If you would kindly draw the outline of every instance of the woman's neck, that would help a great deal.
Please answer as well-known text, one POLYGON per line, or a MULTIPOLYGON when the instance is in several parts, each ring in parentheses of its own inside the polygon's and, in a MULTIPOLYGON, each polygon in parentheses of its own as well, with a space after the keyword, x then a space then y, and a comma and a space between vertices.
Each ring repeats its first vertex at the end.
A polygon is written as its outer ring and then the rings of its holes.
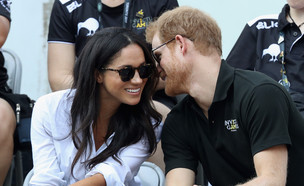
POLYGON ((126 1, 122 0, 101 0, 102 3, 110 7, 116 7, 124 3, 126 1))

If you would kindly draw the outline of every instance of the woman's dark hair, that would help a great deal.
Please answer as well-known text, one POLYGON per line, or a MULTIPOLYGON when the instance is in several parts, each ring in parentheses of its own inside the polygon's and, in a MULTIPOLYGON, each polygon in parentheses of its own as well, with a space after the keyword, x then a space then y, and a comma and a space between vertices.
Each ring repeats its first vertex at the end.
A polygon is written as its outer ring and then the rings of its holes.
POLYGON ((90 169, 99 163, 104 161, 109 157, 113 157, 116 161, 120 162, 117 154, 120 149, 135 143, 144 137, 148 140, 149 150, 150 153, 154 152, 157 144, 155 135, 154 128, 158 126, 161 121, 162 117, 152 106, 152 98, 158 79, 157 70, 154 62, 146 43, 138 36, 131 31, 123 28, 112 27, 103 29, 95 33, 89 40, 85 46, 76 62, 74 69, 74 82, 72 88, 75 89, 75 95, 71 109, 71 116, 72 126, 71 133, 74 144, 78 151, 73 161, 71 171, 73 176, 73 170, 76 163, 80 158, 82 154, 86 153, 87 147, 89 147, 91 154, 93 146, 90 127, 97 119, 99 111, 100 95, 99 86, 103 85, 96 82, 96 71, 103 73, 100 69, 107 66, 117 57, 121 50, 131 44, 136 44, 142 48, 145 58, 145 62, 153 65, 155 71, 151 77, 149 77, 143 90, 140 102, 136 105, 121 104, 117 111, 110 120, 107 133, 106 132, 105 141, 115 132, 115 134, 109 146, 101 153, 95 157, 85 162, 90 169), (156 124, 153 128, 152 119, 156 124))

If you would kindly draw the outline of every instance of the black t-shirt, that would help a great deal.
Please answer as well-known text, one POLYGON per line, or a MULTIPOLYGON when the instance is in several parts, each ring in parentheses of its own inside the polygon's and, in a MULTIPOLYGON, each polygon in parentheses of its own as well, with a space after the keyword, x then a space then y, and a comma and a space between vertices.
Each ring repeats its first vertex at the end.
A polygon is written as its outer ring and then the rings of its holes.
MULTIPOLYGON (((0 49, 0 89, 4 87, 5 86, 8 79, 7 71, 5 67, 4 66, 4 58, 2 53, 0 49)), ((4 16, 5 17, 10 21, 11 21, 10 14, 10 6, 11 2, 8 0, 0 0, 0 15, 4 16)))
POLYGON ((144 38, 145 30, 148 25, 152 20, 161 15, 165 11, 177 7, 179 3, 175 0, 151 0, 147 1, 139 0, 131 0, 127 16, 128 17, 123 16, 124 4, 113 8, 102 5, 101 18, 97 6, 97 0, 55 0, 52 11, 50 20, 48 42, 56 42, 75 43, 76 53, 78 57, 89 36, 94 34, 100 27, 116 26, 123 27, 123 19, 127 18, 127 22, 125 26, 144 38))
POLYGON ((223 61, 221 66, 213 102, 208 111, 208 120, 205 116, 201 109, 192 97, 188 96, 172 109, 165 122, 162 133, 162 147, 165 155, 166 173, 175 168, 186 168, 196 171, 198 160, 202 163, 204 171, 210 183, 214 186, 233 185, 247 181, 256 175, 253 160, 253 156, 259 152, 276 145, 285 144, 289 147, 288 181, 287 185, 304 185, 304 178, 301 172, 304 172, 304 121, 300 114, 297 110, 288 93, 283 87, 265 75, 258 72, 236 70, 232 68, 223 61))
POLYGON ((123 18, 124 4, 122 4, 116 7, 108 7, 108 6, 103 4, 102 7, 103 7, 102 10, 101 15, 102 23, 105 28, 108 27, 121 27, 122 25, 123 18))

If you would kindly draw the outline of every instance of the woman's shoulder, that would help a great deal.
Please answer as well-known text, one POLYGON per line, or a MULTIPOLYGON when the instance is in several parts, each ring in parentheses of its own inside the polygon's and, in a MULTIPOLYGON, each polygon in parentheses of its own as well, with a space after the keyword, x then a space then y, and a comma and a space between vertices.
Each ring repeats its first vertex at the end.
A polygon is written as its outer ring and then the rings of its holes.
POLYGON ((62 90, 54 92, 53 92, 43 95, 37 99, 36 104, 35 102, 35 107, 43 107, 47 106, 49 110, 50 109, 58 107, 58 105, 63 103, 64 102, 70 102, 71 99, 74 95, 74 90, 68 89, 64 90, 62 90))
POLYGON ((54 92, 44 95, 37 99, 34 107, 32 124, 36 126, 42 125, 55 137, 67 136, 67 132, 69 128, 70 116, 70 110, 74 95, 74 90, 68 89, 54 92))

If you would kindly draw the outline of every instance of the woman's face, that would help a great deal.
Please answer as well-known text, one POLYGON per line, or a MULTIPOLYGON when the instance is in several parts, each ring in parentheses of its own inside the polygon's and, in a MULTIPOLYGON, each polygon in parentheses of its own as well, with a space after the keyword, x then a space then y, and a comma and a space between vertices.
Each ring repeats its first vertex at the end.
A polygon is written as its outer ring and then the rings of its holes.
MULTIPOLYGON (((116 104, 120 105, 122 103, 130 105, 135 105, 139 103, 143 89, 148 79, 141 79, 139 75, 138 70, 136 70, 133 78, 126 82, 122 81, 120 76, 117 71, 105 70, 104 73, 100 73, 98 81, 101 83, 101 102, 105 102, 108 104, 116 104)), ((141 65, 145 64, 145 57, 142 49, 136 44, 132 44, 122 49, 120 53, 106 68, 111 69, 121 69, 127 66, 132 66, 130 67, 136 68, 141 65)))

